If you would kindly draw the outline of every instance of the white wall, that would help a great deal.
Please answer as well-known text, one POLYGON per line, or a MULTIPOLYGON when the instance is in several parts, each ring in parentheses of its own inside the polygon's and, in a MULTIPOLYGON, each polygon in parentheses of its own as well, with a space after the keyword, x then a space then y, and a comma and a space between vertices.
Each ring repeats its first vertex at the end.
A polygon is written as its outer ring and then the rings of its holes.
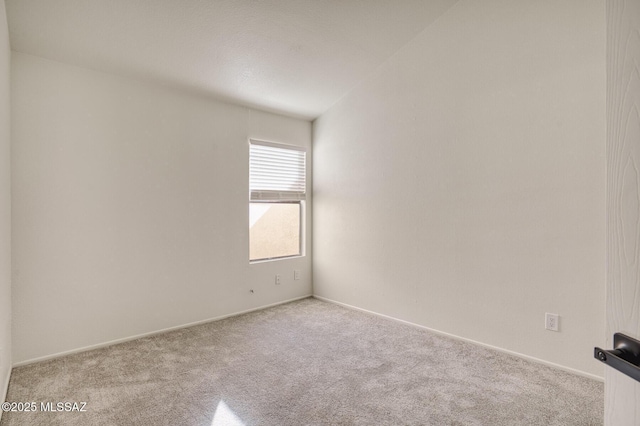
POLYGON ((604 342, 605 243, 605 0, 525 1, 499 0, 461 1, 435 22, 314 123, 314 294, 601 377, 604 369, 593 357, 593 346, 604 342), (558 313, 561 317, 559 333, 544 330, 544 312, 558 313))
POLYGON ((14 52, 12 60, 12 143, 14 307, 14 362, 19 363, 63 352, 237 312, 311 294, 311 257, 249 265, 248 218, 248 137, 311 147, 311 123, 260 112, 182 93, 167 88, 83 69, 14 52), (302 280, 293 282, 293 268, 302 270, 302 280), (283 284, 275 286, 274 274, 282 273, 283 284))
POLYGON ((0 401, 4 401, 6 393, 12 361, 11 356, 11 195, 10 172, 10 48, 4 2, 0 2, 0 401))

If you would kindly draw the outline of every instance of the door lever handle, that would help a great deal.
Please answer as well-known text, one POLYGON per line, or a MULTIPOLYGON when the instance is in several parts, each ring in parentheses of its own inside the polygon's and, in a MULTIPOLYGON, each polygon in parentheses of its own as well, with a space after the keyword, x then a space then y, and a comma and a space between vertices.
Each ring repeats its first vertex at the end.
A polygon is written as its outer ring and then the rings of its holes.
POLYGON ((600 361, 640 382, 640 341, 620 333, 614 333, 614 350, 606 350, 596 347, 594 349, 594 357, 600 361))

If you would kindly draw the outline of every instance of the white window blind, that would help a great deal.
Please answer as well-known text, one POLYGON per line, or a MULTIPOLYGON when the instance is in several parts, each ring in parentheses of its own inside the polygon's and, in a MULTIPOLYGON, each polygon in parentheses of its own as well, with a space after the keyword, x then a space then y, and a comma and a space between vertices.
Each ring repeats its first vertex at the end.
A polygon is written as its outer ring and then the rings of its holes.
POLYGON ((304 148, 259 141, 250 140, 250 201, 299 201, 305 199, 306 191, 306 153, 304 148))

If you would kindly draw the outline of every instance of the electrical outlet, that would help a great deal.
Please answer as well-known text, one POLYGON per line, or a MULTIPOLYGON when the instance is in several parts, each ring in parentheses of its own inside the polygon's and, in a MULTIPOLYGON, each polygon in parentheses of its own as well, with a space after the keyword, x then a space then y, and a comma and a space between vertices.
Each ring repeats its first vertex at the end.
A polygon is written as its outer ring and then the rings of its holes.
POLYGON ((280 274, 276 274, 275 279, 275 283, 276 285, 280 285, 281 283, 281 278, 280 274))
POLYGON ((552 331, 556 331, 556 333, 559 329, 559 316, 556 314, 549 313, 545 313, 545 329, 552 331))
POLYGON ((294 270, 294 280, 300 280, 300 270, 294 270))

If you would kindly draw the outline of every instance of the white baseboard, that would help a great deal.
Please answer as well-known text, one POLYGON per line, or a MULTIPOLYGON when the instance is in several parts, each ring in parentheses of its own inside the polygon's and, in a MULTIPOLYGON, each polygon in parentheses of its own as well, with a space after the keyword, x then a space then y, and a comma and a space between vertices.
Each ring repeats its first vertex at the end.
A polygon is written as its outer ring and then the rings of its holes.
POLYGON ((568 372, 577 375, 601 382, 604 382, 604 378, 596 375, 547 361, 541 359, 517 352, 473 340, 445 332, 434 329, 418 324, 379 313, 344 303, 320 296, 314 294, 313 297, 320 300, 370 314, 388 319, 408 325, 420 328, 434 333, 470 343, 505 353, 538 363, 542 364, 568 372))
MULTIPOLYGON (((306 295, 270 304, 233 313, 198 321, 150 332, 127 337, 84 347, 18 362, 12 365, 18 367, 38 362, 109 346, 163 333, 184 328, 216 321, 252 312, 311 297, 330 303, 377 316, 429 331, 434 333, 470 343, 505 353, 565 371, 574 374, 598 381, 604 383, 604 378, 593 374, 561 365, 524 354, 459 336, 393 317, 316 295, 310 294, 306 295)), ((6 396, 10 375, 6 379, 4 385, 4 392, 3 401, 6 396)))
POLYGON ((18 367, 34 363, 53 359, 73 354, 84 352, 109 346, 163 333, 220 320, 252 312, 261 310, 280 305, 307 298, 313 296, 311 294, 306 295, 262 306, 224 315, 189 323, 140 334, 96 344, 48 355, 14 363, 12 367, 18 367))

